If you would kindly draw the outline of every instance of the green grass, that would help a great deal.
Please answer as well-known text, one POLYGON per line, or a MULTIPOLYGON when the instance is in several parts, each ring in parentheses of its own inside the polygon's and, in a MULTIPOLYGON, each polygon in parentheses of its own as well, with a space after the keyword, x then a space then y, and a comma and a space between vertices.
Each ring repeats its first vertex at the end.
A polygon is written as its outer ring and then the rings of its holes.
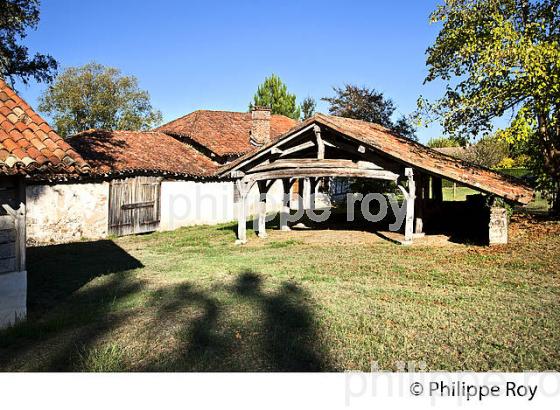
POLYGON ((495 248, 462 245, 402 247, 380 239, 360 244, 352 243, 352 231, 330 232, 329 241, 321 241, 322 232, 270 232, 268 240, 260 240, 249 230, 249 245, 234 246, 234 225, 186 228, 171 232, 29 249, 28 255, 29 287, 29 320, 0 333, 0 370, 13 371, 229 371, 368 370, 374 361, 383 369, 395 369, 399 362, 423 362, 428 370, 516 371, 560 369, 560 275, 560 230, 558 222, 516 224, 512 229, 511 245, 495 248), (341 241, 332 240, 338 233, 341 241))
POLYGON ((465 201, 467 195, 474 195, 479 194, 479 192, 467 187, 457 186, 455 190, 451 187, 446 187, 442 188, 443 196, 444 201, 465 201))

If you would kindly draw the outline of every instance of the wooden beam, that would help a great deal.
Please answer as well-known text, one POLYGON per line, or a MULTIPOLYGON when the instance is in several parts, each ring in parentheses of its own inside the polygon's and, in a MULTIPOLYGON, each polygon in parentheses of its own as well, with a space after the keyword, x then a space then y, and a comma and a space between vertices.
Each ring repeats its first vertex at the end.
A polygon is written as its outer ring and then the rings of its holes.
POLYGON ((318 149, 317 158, 321 160, 325 158, 325 146, 321 136, 321 130, 319 126, 315 125, 313 131, 314 129, 315 136, 318 149))
POLYGON ((394 181, 398 180, 398 174, 383 170, 354 169, 342 168, 304 168, 298 169, 290 168, 288 169, 282 169, 258 172, 248 174, 244 179, 256 181, 258 180, 276 178, 276 179, 285 178, 292 178, 327 177, 331 176, 332 177, 367 178, 394 181))
POLYGON ((290 148, 284 149, 280 155, 280 157, 284 157, 291 154, 310 148, 315 146, 315 143, 311 141, 306 142, 290 148))
POLYGON ((240 169, 246 165, 254 161, 271 152, 273 148, 278 148, 284 144, 285 144, 297 137, 313 128, 314 124, 310 124, 291 135, 282 139, 282 140, 278 141, 269 148, 259 152, 253 156, 243 161, 236 165, 230 170, 225 172, 233 172, 240 169))
POLYGON ((255 167, 248 171, 247 176, 255 172, 259 172, 278 169, 297 169, 314 168, 319 169, 342 168, 353 169, 376 170, 383 170, 378 165, 367 161, 355 161, 343 159, 287 159, 285 160, 279 160, 269 163, 264 163, 255 167))

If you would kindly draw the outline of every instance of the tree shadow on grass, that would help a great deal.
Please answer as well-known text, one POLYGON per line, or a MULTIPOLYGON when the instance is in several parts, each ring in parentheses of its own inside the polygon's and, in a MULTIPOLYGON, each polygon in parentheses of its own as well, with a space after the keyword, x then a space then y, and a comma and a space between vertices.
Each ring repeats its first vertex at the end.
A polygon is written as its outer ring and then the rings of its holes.
POLYGON ((151 358, 141 370, 156 371, 277 371, 286 372, 323 371, 331 368, 326 355, 319 344, 314 315, 304 291, 295 284, 286 282, 271 294, 263 290, 263 281, 260 275, 251 271, 243 271, 237 277, 233 286, 215 290, 236 305, 228 306, 221 302, 218 293, 197 290, 190 284, 184 283, 156 292, 154 302, 160 306, 151 331, 154 335, 170 325, 166 322, 180 325, 173 336, 177 341, 171 350, 151 358))
POLYGON ((94 278, 109 274, 127 271, 143 267, 142 263, 130 255, 111 240, 101 240, 90 242, 83 242, 28 248, 27 253, 28 279, 28 317, 33 318, 46 312, 56 306, 94 278))
POLYGON ((266 352, 271 370, 289 372, 324 371, 330 367, 325 353, 318 343, 318 334, 312 309, 309 304, 304 290, 294 283, 284 282, 276 292, 270 295, 262 290, 262 276, 247 269, 239 275, 234 289, 238 294, 254 301, 265 313, 264 331, 265 337, 264 351, 266 352))
POLYGON ((53 371, 88 370, 80 364, 80 354, 109 332, 128 320, 130 315, 126 310, 112 309, 116 305, 140 292, 145 284, 135 279, 128 271, 143 265, 110 240, 32 248, 28 249, 28 298, 29 314, 27 320, 3 331, 0 335, 0 370, 53 371), (90 281, 101 277, 99 283, 85 287, 90 281))

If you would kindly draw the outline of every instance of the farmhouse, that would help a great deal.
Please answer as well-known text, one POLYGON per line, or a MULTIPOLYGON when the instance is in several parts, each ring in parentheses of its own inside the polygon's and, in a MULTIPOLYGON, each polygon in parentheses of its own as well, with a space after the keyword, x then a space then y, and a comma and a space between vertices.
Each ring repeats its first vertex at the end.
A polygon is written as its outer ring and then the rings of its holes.
POLYGON ((25 199, 26 181, 32 178, 47 177, 54 175, 76 176, 88 174, 90 168, 77 152, 52 130, 50 126, 21 99, 4 81, 0 79, 0 199, 1 203, 0 212, 0 328, 10 324, 26 316, 27 275, 25 259, 26 249, 25 243, 26 235, 26 206, 25 199))
MULTIPOLYGON (((143 132, 90 130, 71 137, 66 140, 92 166, 89 175, 70 177, 63 175, 35 181, 27 187, 28 219, 27 244, 63 243, 84 239, 97 239, 113 235, 122 235, 175 229, 183 226, 229 222, 235 219, 234 182, 216 177, 218 167, 254 149, 260 144, 275 139, 295 125, 296 121, 281 115, 271 115, 269 110, 256 110, 251 113, 212 111, 197 111, 166 124, 153 131, 143 132)), ((258 190, 255 186, 250 195, 248 211, 252 215, 258 202, 258 190)), ((270 189, 270 195, 278 195, 277 204, 281 204, 281 182, 270 189)), ((269 211, 279 210, 278 206, 270 204, 269 211)))

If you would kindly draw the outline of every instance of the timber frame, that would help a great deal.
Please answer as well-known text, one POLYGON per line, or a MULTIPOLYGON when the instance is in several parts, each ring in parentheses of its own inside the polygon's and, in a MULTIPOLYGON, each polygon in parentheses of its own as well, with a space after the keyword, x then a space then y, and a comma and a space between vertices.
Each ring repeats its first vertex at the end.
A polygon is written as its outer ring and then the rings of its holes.
MULTIPOLYGON (((482 192, 514 202, 525 204, 533 197, 533 191, 518 181, 511 180, 491 170, 474 166, 447 156, 422 145, 399 136, 378 125, 355 120, 318 114, 275 140, 223 167, 218 173, 219 177, 234 180, 238 195, 238 244, 246 243, 247 196, 253 186, 258 185, 260 196, 258 219, 258 237, 266 237, 266 198, 268 190, 276 180, 282 180, 284 199, 282 212, 289 212, 288 201, 291 186, 297 180, 307 178, 310 182, 313 195, 321 179, 327 177, 366 178, 396 182, 406 201, 406 212, 403 244, 410 244, 415 236, 423 236, 423 217, 426 200, 442 202, 442 178, 454 181, 482 192)), ((289 230, 288 226, 283 225, 280 230, 289 230)))
MULTIPOLYGON (((239 200, 238 213, 238 244, 246 244, 247 197, 251 189, 256 185, 260 194, 260 202, 258 208, 258 236, 262 238, 266 237, 266 197, 269 189, 275 181, 282 180, 284 202, 282 208, 283 213, 289 212, 289 193, 294 182, 300 179, 309 179, 312 194, 315 194, 320 180, 327 177, 364 178, 407 183, 398 185, 407 201, 407 215, 405 221, 405 239, 403 243, 408 244, 412 242, 413 234, 415 189, 414 172, 411 167, 404 167, 398 164, 393 164, 379 156, 375 155, 363 145, 343 138, 314 123, 292 136, 279 141, 262 155, 256 155, 254 159, 242 162, 225 174, 235 180, 239 200)), ((286 218, 280 218, 283 223, 279 228, 284 231, 291 229, 285 223, 286 218)))

